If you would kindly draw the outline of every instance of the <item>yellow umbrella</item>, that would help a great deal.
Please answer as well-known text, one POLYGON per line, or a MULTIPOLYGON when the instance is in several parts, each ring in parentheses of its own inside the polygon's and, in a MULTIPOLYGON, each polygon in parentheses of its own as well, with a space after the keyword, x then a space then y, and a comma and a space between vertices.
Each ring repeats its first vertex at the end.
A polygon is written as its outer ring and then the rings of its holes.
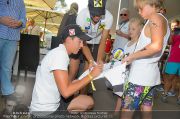
POLYGON ((24 0, 25 5, 27 6, 31 6, 35 7, 42 8, 49 10, 53 10, 54 7, 57 1, 58 0, 24 0))
MULTIPOLYGON (((64 14, 62 14, 62 13, 51 10, 48 10, 40 8, 34 7, 30 7, 26 6, 26 12, 27 18, 30 18, 35 20, 35 22, 41 24, 41 26, 44 25, 44 28, 59 29, 58 28, 58 27, 62 19, 64 14)), ((45 29, 44 29, 44 33, 45 33, 45 29)))

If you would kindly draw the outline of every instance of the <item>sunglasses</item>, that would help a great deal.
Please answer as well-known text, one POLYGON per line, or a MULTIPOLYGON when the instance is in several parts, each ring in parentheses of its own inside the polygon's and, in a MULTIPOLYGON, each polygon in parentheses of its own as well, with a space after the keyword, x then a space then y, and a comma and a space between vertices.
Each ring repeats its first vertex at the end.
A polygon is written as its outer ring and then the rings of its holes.
POLYGON ((94 15, 96 16, 91 16, 94 17, 101 17, 101 15, 94 15))
POLYGON ((120 14, 120 16, 127 16, 127 14, 120 14))

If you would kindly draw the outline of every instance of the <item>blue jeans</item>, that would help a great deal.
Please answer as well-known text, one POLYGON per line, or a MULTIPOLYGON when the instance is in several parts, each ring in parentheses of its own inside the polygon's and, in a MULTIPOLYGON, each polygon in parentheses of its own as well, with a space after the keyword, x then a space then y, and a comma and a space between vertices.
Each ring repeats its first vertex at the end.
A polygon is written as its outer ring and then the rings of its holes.
POLYGON ((3 96, 4 95, 9 95, 14 93, 14 87, 11 82, 11 74, 12 70, 13 62, 15 56, 17 45, 17 41, 12 41, 5 39, 0 38, 0 90, 3 96))

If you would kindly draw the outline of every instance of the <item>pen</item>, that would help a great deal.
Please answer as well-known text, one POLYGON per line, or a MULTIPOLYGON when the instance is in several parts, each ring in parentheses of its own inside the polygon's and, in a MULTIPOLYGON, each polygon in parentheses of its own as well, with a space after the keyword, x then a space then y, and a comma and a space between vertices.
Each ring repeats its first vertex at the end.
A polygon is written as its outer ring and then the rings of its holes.
MULTIPOLYGON (((93 80, 91 82, 91 86, 93 91, 97 91, 96 90, 93 80)), ((94 65, 98 65, 97 64, 94 60, 93 64, 94 62, 94 65)), ((91 71, 90 68, 89 71, 91 71)))

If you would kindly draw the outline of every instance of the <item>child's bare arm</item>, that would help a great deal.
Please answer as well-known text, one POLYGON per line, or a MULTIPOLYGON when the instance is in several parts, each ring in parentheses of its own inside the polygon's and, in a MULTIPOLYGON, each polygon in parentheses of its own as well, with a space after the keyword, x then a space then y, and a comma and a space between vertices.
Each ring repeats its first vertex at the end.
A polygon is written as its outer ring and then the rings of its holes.
POLYGON ((142 49, 143 50, 137 51, 138 52, 132 54, 128 57, 124 59, 124 63, 126 61, 130 63, 134 60, 142 58, 150 57, 161 52, 161 51, 163 47, 163 40, 166 33, 165 29, 167 29, 166 26, 167 28, 167 23, 163 17, 157 14, 157 15, 152 16, 152 20, 150 22, 149 26, 148 26, 150 30, 149 29, 149 34, 147 35, 149 35, 151 39, 151 43, 142 49))

